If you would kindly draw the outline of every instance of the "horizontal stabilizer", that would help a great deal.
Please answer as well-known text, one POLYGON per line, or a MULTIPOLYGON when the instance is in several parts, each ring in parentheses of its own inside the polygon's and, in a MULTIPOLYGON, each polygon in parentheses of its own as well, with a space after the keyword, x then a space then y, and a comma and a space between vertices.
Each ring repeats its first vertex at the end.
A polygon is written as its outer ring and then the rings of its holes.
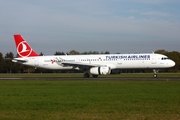
POLYGON ((22 63, 27 62, 27 60, 23 58, 15 58, 11 61, 14 62, 22 63))

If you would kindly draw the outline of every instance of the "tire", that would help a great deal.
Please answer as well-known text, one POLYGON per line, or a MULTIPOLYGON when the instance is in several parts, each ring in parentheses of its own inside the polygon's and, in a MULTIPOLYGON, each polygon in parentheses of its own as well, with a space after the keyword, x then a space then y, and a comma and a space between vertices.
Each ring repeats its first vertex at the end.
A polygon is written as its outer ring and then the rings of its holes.
POLYGON ((84 78, 89 78, 90 77, 89 73, 84 73, 84 78))
POLYGON ((154 74, 154 78, 157 78, 157 74, 154 74))

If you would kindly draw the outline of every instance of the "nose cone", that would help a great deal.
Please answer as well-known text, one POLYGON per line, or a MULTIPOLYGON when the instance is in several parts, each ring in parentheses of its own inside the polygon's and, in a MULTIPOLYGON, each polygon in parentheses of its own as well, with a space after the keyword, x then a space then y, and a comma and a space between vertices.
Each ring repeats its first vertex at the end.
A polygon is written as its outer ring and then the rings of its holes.
POLYGON ((172 60, 170 60, 169 65, 171 67, 175 66, 175 62, 172 60))

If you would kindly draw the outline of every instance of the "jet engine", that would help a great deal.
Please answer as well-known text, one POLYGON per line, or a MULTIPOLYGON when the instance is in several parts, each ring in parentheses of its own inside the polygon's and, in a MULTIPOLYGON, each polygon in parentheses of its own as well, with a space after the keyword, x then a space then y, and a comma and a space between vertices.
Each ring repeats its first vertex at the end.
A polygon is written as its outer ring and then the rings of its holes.
POLYGON ((111 69, 108 67, 92 67, 90 70, 90 74, 95 75, 106 75, 111 73, 111 69))

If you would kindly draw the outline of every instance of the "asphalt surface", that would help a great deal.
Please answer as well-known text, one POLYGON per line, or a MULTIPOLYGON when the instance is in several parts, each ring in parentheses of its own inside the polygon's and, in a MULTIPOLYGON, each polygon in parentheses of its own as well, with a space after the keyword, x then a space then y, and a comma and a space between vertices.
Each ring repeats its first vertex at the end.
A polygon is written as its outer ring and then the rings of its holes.
POLYGON ((25 78, 0 78, 0 80, 117 80, 124 81, 122 80, 126 81, 124 80, 140 81, 180 81, 180 77, 159 77, 155 78, 151 77, 118 77, 120 78, 116 77, 107 77, 109 78, 105 77, 91 78, 75 77, 63 77, 59 78, 55 77, 27 77, 25 78))

